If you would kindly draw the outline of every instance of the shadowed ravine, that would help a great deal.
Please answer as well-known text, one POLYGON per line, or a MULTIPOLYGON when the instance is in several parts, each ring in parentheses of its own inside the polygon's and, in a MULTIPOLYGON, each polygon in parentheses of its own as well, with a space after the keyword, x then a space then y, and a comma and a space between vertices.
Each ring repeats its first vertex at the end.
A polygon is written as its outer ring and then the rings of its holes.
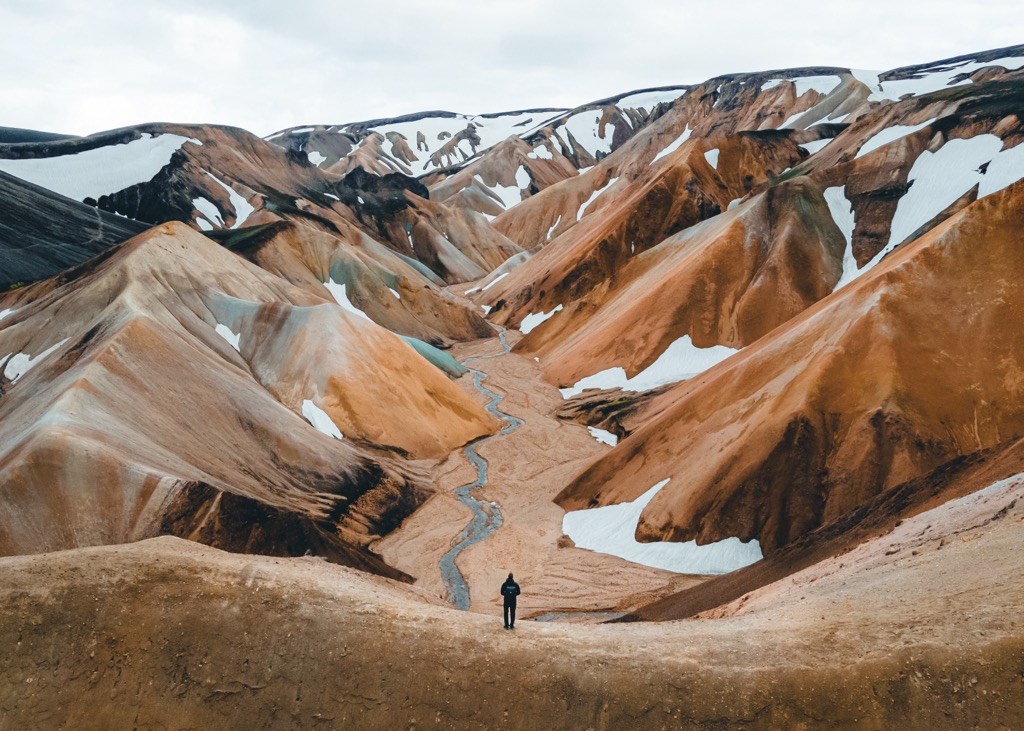
MULTIPOLYGON (((465 579, 456 565, 456 559, 463 550, 485 539, 501 526, 502 520, 500 507, 495 503, 476 498, 471 494, 479 488, 488 484, 488 462, 477 453, 477 447, 491 439, 510 434, 524 422, 497 409, 502 397, 484 387, 481 383, 487 374, 471 368, 475 389, 491 399, 485 408, 491 414, 504 421, 506 425, 498 434, 481 438, 466 446, 464 452, 470 463, 476 467, 477 476, 474 481, 456 488, 454 495, 474 513, 468 525, 452 540, 451 548, 444 554, 439 563, 442 579, 447 591, 447 598, 457 609, 467 611, 470 605, 470 591, 465 579)), ((506 329, 502 328, 498 336, 503 349, 499 353, 468 358, 463 364, 467 366, 473 361, 500 357, 509 353, 511 348, 506 339, 506 329)))

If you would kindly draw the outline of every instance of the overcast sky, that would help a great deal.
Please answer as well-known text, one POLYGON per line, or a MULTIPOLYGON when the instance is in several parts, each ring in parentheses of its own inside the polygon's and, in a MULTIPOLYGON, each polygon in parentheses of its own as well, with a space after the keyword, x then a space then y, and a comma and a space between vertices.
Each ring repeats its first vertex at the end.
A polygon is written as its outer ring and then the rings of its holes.
POLYGON ((139 0, 0 0, 2 125, 81 134, 149 121, 218 123, 240 126, 261 135, 299 124, 347 122, 431 109, 478 113, 533 107, 568 107, 636 88, 698 82, 722 73, 815 65, 884 69, 1024 42, 1024 3, 1020 0, 851 0, 841 3, 812 0, 738 1, 604 0, 419 0, 285 0, 143 2, 139 0))

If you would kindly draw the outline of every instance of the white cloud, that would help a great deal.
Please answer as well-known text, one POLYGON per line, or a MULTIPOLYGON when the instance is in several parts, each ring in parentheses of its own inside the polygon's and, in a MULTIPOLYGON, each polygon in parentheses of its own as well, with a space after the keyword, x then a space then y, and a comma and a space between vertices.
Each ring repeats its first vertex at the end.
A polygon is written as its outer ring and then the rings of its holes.
POLYGON ((959 1, 913 2, 877 0, 823 7, 812 0, 783 0, 770 4, 745 0, 732 4, 726 16, 715 4, 641 0, 625 12, 579 0, 557 2, 471 3, 460 0, 394 0, 386 4, 297 0, 286 7, 265 0, 253 0, 243 5, 213 0, 160 5, 107 0, 87 4, 53 0, 0 6, 0 27, 6 29, 0 86, 5 112, 0 124, 82 134, 147 121, 212 122, 242 126, 262 135, 297 124, 342 122, 437 108, 474 113, 540 106, 570 106, 639 87, 698 82, 722 73, 811 65, 887 68, 1012 44, 1024 37, 1024 21, 1015 3, 995 1, 979 4, 966 14, 959 1))

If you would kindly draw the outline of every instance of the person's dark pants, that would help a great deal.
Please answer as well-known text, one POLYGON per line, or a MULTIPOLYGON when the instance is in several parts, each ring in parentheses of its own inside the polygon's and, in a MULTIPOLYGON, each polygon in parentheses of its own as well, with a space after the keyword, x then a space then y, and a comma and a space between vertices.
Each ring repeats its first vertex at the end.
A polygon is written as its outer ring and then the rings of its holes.
POLYGON ((506 627, 514 627, 516 607, 516 602, 505 602, 504 604, 504 623, 506 627))

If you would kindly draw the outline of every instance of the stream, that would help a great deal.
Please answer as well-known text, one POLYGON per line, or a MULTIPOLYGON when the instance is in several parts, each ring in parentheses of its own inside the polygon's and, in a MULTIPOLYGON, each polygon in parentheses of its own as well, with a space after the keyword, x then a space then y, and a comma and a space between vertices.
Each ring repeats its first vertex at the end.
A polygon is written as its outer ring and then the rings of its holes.
POLYGON ((442 580, 447 592, 447 599, 456 609, 467 611, 470 605, 470 591, 464 577, 456 564, 457 557, 464 550, 485 539, 502 525, 501 507, 495 503, 474 497, 473 493, 479 488, 488 485, 488 462, 476 452, 478 447, 489 440, 509 434, 523 424, 522 420, 498 410, 503 397, 487 389, 483 384, 487 374, 469 367, 470 362, 500 357, 509 353, 511 348, 506 339, 507 328, 502 328, 499 333, 499 339, 503 349, 497 353, 469 358, 463 363, 472 373, 475 388, 491 400, 485 407, 487 411, 507 424, 498 434, 483 437, 467 445, 464 450, 466 457, 476 469, 476 477, 474 481, 456 488, 454 492, 457 498, 473 512, 473 517, 458 535, 453 538, 450 549, 444 554, 439 563, 442 580))

